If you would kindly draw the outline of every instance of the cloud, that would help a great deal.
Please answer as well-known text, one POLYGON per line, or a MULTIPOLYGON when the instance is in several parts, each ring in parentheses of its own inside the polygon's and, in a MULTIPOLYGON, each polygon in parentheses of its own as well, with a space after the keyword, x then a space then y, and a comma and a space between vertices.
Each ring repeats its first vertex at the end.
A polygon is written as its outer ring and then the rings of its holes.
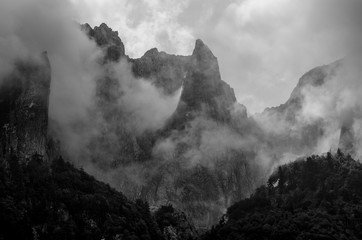
POLYGON ((119 31, 131 56, 139 56, 152 47, 178 54, 190 54, 194 39, 201 38, 207 43, 219 60, 220 69, 224 80, 233 86, 239 102, 245 104, 251 113, 260 112, 266 107, 278 105, 286 101, 300 76, 313 67, 331 62, 343 57, 350 52, 351 43, 357 41, 356 36, 360 31, 361 18, 358 10, 361 6, 357 0, 340 1, 336 0, 309 0, 296 2, 291 0, 250 0, 206 1, 202 0, 174 1, 157 0, 149 1, 124 1, 72 0, 81 11, 81 21, 107 22, 119 31))
POLYGON ((120 91, 116 97, 113 108, 109 106, 102 106, 120 112, 117 114, 124 114, 121 119, 125 122, 112 122, 112 124, 124 125, 128 131, 139 134, 151 129, 159 129, 176 108, 180 92, 176 92, 174 96, 166 96, 146 79, 136 79, 132 73, 131 66, 124 61, 104 65, 101 60, 103 56, 102 50, 81 31, 79 25, 74 22, 79 13, 77 6, 74 2, 57 0, 50 1, 44 0, 26 0, 6 1, 0 0, 0 60, 1 64, 0 71, 0 78, 11 71, 16 60, 25 58, 38 56, 42 51, 47 50, 52 70, 52 77, 49 112, 51 131, 56 132, 61 141, 63 146, 73 160, 81 156, 88 157, 86 153, 81 151, 86 150, 90 139, 98 135, 105 125, 105 119, 100 115, 97 94, 97 85, 103 79, 109 77, 113 79, 119 87, 120 91))
POLYGON ((132 127, 136 132, 141 133, 147 130, 156 130, 162 128, 167 119, 170 117, 175 110, 178 104, 182 89, 177 90, 173 95, 169 96, 165 95, 162 90, 155 87, 150 80, 140 78, 136 79, 133 74, 131 66, 125 59, 119 63, 113 65, 115 71, 114 75, 119 81, 123 94, 118 101, 119 107, 128 111, 130 115, 129 117, 132 127))
MULTIPOLYGON (((360 136, 362 133, 359 128, 362 117, 362 105, 360 101, 362 89, 362 84, 360 80, 362 75, 361 67, 362 65, 362 60, 358 53, 351 55, 347 57, 334 69, 335 73, 328 76, 322 86, 308 86, 304 88, 302 92, 303 98, 303 102, 301 112, 299 117, 301 121, 312 123, 321 119, 325 122, 324 127, 325 132, 324 137, 320 139, 320 144, 316 148, 320 152, 332 149, 336 150, 338 146, 341 127, 347 127, 352 131, 354 136, 360 136)), ((356 139, 351 139, 354 141, 355 151, 359 151, 362 146, 360 141, 356 139)), ((356 155, 359 159, 362 155, 358 153, 356 155)))
POLYGON ((298 2, 287 0, 270 1, 266 0, 258 0, 254 1, 243 1, 230 4, 223 15, 215 25, 209 26, 207 22, 197 27, 207 43, 215 50, 215 55, 219 58, 221 72, 223 76, 235 89, 238 99, 247 106, 251 112, 262 111, 265 107, 278 105, 286 100, 302 74, 313 67, 331 62, 340 58, 349 52, 349 42, 353 36, 352 31, 344 18, 349 14, 347 7, 351 1, 345 1, 341 4, 334 1, 302 1, 298 2), (244 97, 250 95, 254 96, 248 101, 244 97))
POLYGON ((91 105, 94 88, 96 78, 99 77, 99 67, 96 61, 102 53, 96 46, 95 43, 89 40, 80 30, 78 25, 71 20, 74 19, 74 10, 69 1, 54 0, 50 1, 42 0, 26 0, 6 1, 0 0, 0 61, 5 64, 1 64, 1 71, 10 71, 15 60, 38 56, 42 51, 47 51, 51 63, 52 71, 52 77, 50 101, 50 116, 56 119, 63 124, 69 124, 69 119, 74 119, 85 116, 86 110, 91 105))
POLYGON ((53 37, 51 34, 44 36, 38 36, 37 31, 41 31, 44 27, 45 32, 48 25, 39 20, 45 15, 38 7, 31 5, 36 1, 8 1, 0 0, 0 62, 1 66, 0 71, 0 77, 2 77, 11 71, 15 60, 19 58, 23 58, 35 57, 45 49, 41 49, 41 44, 50 44, 49 40, 53 37), (29 30, 36 27, 33 32, 29 30), (31 13, 39 13, 34 15, 31 13))
POLYGON ((126 47, 126 53, 133 57, 140 57, 148 50, 155 47, 162 51, 177 54, 190 54, 194 43, 194 39, 190 31, 189 27, 179 24, 176 18, 185 4, 181 1, 172 0, 170 1, 124 1, 118 1, 80 0, 72 0, 73 3, 79 14, 77 20, 83 22, 88 22, 93 25, 98 25, 102 22, 105 22, 114 29, 118 30, 122 39, 126 47))
POLYGON ((250 118, 232 127, 198 116, 181 132, 176 131, 155 144, 150 161, 145 164, 134 163, 121 167, 111 164, 136 159, 132 154, 126 160, 129 149, 137 148, 137 138, 147 131, 160 129, 175 109, 181 92, 167 97, 146 79, 135 79, 130 66, 126 61, 105 64, 101 61, 103 52, 79 30, 79 26, 71 21, 90 22, 93 26, 105 22, 118 31, 126 46, 126 51, 131 57, 140 56, 148 49, 155 47, 175 54, 190 54, 195 38, 202 38, 210 47, 218 58, 222 76, 234 88, 240 102, 244 103, 252 113, 285 101, 302 73, 311 68, 337 59, 353 51, 360 41, 360 21, 358 1, 320 0, 291 1, 287 0, 201 1, 154 0, 150 1, 48 0, 0 1, 0 77, 10 71, 16 59, 35 55, 47 49, 52 67, 52 85, 50 103, 50 114, 53 126, 68 153, 73 157, 74 162, 99 178, 112 183, 129 194, 139 195, 142 188, 157 176, 171 169, 167 174, 175 180, 182 173, 178 170, 194 170, 199 165, 210 171, 219 170, 216 164, 225 163, 222 167, 231 177, 236 171, 235 186, 244 186, 244 180, 256 184, 276 164, 298 156, 291 150, 289 138, 301 138, 300 128, 324 119, 324 135, 317 143, 316 149, 298 152, 304 154, 316 150, 321 153, 336 144, 341 126, 353 118, 351 125, 356 136, 356 144, 362 147, 361 133, 362 125, 361 108, 360 59, 352 57, 341 72, 329 79, 324 88, 310 87, 303 89, 304 102, 298 117, 299 125, 295 126, 286 121, 285 116, 266 115, 254 122, 250 118), (99 86, 103 80, 116 84, 111 88, 113 100, 104 104, 100 103, 99 86), (289 136, 279 143, 274 139, 275 135, 289 136), (245 162, 252 166, 247 169, 245 162))

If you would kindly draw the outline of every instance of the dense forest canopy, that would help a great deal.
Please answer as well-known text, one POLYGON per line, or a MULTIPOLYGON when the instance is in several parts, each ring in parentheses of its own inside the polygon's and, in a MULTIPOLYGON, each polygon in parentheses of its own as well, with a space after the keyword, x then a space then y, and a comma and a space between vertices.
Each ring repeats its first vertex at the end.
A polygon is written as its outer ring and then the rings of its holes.
POLYGON ((83 171, 75 168, 60 157, 50 164, 44 161, 41 155, 34 155, 27 164, 19 162, 15 154, 1 160, 0 169, 0 224, 2 228, 0 239, 194 239, 199 238, 203 240, 226 239, 273 239, 277 240, 304 239, 361 239, 362 215, 362 164, 349 156, 339 151, 335 154, 328 153, 322 156, 313 155, 278 167, 270 177, 266 184, 258 188, 251 197, 236 203, 230 207, 217 225, 199 237, 194 227, 185 214, 176 210, 170 205, 163 206, 151 213, 148 203, 141 200, 132 202, 108 185, 98 181, 83 171))
POLYGON ((171 206, 162 208, 155 213, 156 217, 151 213, 148 204, 140 199, 132 203, 122 194, 113 189, 109 185, 98 181, 83 171, 75 168, 69 163, 65 162, 61 157, 50 164, 44 161, 42 155, 34 155, 27 164, 21 163, 14 154, 5 159, 1 159, 0 170, 0 239, 127 239, 131 240, 142 239, 156 240, 163 239, 168 235, 180 235, 185 236, 189 239, 194 239, 196 232, 183 214, 176 211, 171 206))
POLYGON ((219 224, 212 228, 203 238, 204 240, 219 239, 246 239, 250 240, 267 239, 279 240, 284 239, 326 239, 361 239, 362 217, 362 164, 339 151, 335 155, 328 153, 322 156, 312 156, 278 167, 270 177, 266 185, 259 187, 252 196, 231 206, 219 224))

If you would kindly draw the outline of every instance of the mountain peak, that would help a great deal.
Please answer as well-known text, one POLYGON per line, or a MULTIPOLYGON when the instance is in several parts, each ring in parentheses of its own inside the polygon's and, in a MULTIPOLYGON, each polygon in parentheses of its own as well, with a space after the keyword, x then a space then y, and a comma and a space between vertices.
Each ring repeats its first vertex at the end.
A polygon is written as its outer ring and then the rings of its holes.
POLYGON ((208 48, 201 39, 197 39, 195 43, 195 47, 194 52, 195 54, 195 50, 196 51, 205 47, 208 48))
POLYGON ((95 26, 93 30, 90 25, 88 23, 84 23, 86 24, 81 25, 81 29, 92 39, 96 42, 98 46, 105 49, 105 58, 108 60, 114 61, 118 61, 121 57, 125 56, 125 48, 123 43, 118 34, 118 31, 114 31, 104 23, 102 23, 99 27, 95 26))
POLYGON ((202 65, 200 66, 204 68, 213 67, 217 67, 214 65, 218 65, 217 60, 217 59, 209 48, 202 40, 198 39, 197 39, 195 43, 195 47, 192 55, 197 63, 202 65))
POLYGON ((102 23, 99 27, 95 26, 94 29, 96 40, 98 45, 102 46, 105 45, 110 45, 110 44, 118 46, 124 45, 123 44, 121 40, 118 35, 118 31, 114 31, 110 28, 104 23, 102 23))
POLYGON ((177 125, 182 126, 195 115, 199 115, 201 113, 215 120, 223 122, 230 120, 230 110, 236 101, 233 89, 221 79, 217 58, 213 54, 209 48, 204 44, 202 40, 198 39, 195 44, 195 48, 191 57, 191 63, 184 81, 179 104, 173 117, 170 122, 170 125, 176 126, 177 125))
POLYGON ((145 56, 155 56, 159 54, 159 52, 157 48, 151 48, 151 49, 147 51, 144 55, 145 56))
POLYGON ((207 45, 200 39, 197 39, 195 43, 195 47, 193 52, 193 56, 194 55, 199 52, 203 51, 207 51, 211 53, 211 51, 207 45))
POLYGON ((109 27, 108 26, 106 23, 101 23, 103 24, 100 24, 99 28, 100 28, 112 31, 113 30, 109 27))

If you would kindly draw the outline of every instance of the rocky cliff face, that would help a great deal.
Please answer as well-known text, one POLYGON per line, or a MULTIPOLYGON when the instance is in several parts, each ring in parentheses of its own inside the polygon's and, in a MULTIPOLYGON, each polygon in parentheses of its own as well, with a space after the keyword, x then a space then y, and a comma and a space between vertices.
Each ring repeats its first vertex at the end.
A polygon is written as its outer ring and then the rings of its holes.
POLYGON ((133 63, 133 72, 136 77, 148 79, 152 81, 155 86, 163 90, 167 94, 171 95, 181 87, 183 83, 187 73, 190 63, 190 56, 179 56, 168 54, 164 52, 159 52, 155 47, 146 52, 141 58, 135 59, 130 59, 130 62, 133 63))
POLYGON ((221 78, 217 59, 210 50, 201 40, 196 40, 195 48, 191 57, 191 66, 185 78, 183 91, 181 97, 179 106, 176 112, 193 111, 204 111, 206 115, 216 120, 225 121, 229 117, 229 111, 230 109, 236 101, 233 89, 225 82, 221 80, 221 78))
POLYGON ((114 66, 121 61, 128 62, 129 58, 125 54, 124 44, 120 38, 117 31, 114 31, 104 23, 93 28, 88 24, 81 25, 81 28, 88 36, 92 40, 96 43, 98 47, 102 49, 104 57, 100 64, 103 70, 103 73, 96 82, 95 97, 95 106, 91 110, 93 116, 97 116, 93 124, 98 127, 98 134, 91 138, 87 150, 90 154, 93 162, 97 167, 106 171, 111 168, 117 167, 121 165, 126 165, 139 160, 141 154, 142 154, 135 135, 127 126, 128 116, 126 109, 122 109, 120 104, 123 90, 114 70, 114 66))
POLYGON ((235 135, 232 141, 236 141, 241 137, 243 128, 239 128, 233 123, 247 121, 246 108, 241 105, 239 115, 235 114, 236 100, 233 89, 221 79, 217 59, 210 50, 201 40, 197 40, 192 54, 189 58, 187 71, 183 81, 181 96, 176 110, 164 128, 160 130, 156 141, 155 148, 166 143, 171 145, 174 150, 167 153, 155 151, 153 157, 159 161, 157 173, 147 182, 143 196, 156 205, 162 202, 171 202, 176 206, 191 215, 198 227, 207 227, 214 223, 230 203, 245 197, 252 187, 248 182, 251 178, 251 172, 247 163, 246 156, 250 156, 251 152, 224 146, 224 141, 229 141, 227 135, 220 143, 221 147, 213 142, 220 135, 228 133, 235 135), (208 148, 214 148, 209 152, 204 150, 208 148))
POLYGON ((20 60, 16 63, 13 72, 1 81, 0 90, 0 109, 1 115, 0 120, 1 132, 0 139, 1 155, 3 156, 12 152, 17 154, 21 159, 25 159, 36 153, 46 156, 47 150, 48 105, 50 90, 51 73, 50 64, 46 53, 43 53, 39 59, 20 60))
POLYGON ((186 123, 201 114, 216 121, 226 122, 231 120, 230 110, 236 102, 236 98, 233 89, 225 82, 221 80, 221 78, 217 59, 206 45, 200 40, 196 40, 195 47, 193 53, 190 58, 189 68, 185 77, 183 85, 183 89, 178 106, 173 116, 170 120, 168 127, 172 129, 178 128, 183 128, 186 123))
POLYGON ((121 58, 125 56, 125 50, 124 45, 120 38, 119 39, 118 32, 114 31, 110 28, 104 23, 103 22, 100 26, 96 26, 92 29, 90 25, 86 23, 86 24, 81 25, 81 29, 92 39, 104 50, 105 54, 105 61, 117 61, 121 58))

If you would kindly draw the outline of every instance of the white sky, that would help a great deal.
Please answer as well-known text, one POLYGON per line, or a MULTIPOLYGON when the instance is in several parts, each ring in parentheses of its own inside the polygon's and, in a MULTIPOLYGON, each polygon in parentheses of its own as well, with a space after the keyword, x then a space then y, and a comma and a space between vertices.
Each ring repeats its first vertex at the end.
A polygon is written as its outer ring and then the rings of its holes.
POLYGON ((223 80, 227 82, 234 88, 238 101, 247 106, 249 112, 253 113, 262 111, 266 107, 276 106, 285 102, 302 74, 314 67, 332 62, 345 56, 348 52, 356 31, 353 27, 359 27, 359 12, 356 7, 358 0, 222 0, 70 0, 75 7, 75 20, 82 23, 87 22, 94 26, 104 22, 114 30, 118 31, 121 38, 125 45, 126 53, 132 57, 141 57, 144 52, 153 47, 169 53, 188 55, 192 53, 195 39, 200 38, 208 45, 218 59, 223 80), (355 15, 351 10, 355 10, 355 15))

